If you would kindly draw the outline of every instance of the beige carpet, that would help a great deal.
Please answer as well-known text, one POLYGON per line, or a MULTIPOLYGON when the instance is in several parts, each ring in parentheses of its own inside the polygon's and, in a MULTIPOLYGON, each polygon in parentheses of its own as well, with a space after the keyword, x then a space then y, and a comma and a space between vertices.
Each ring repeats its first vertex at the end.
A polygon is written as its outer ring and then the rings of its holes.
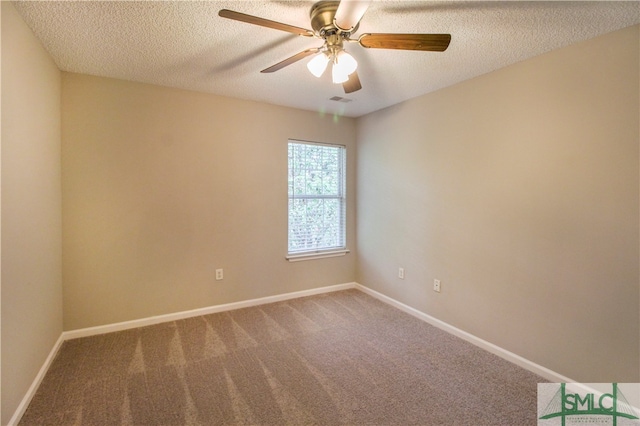
POLYGON ((136 329, 68 341, 64 343, 21 421, 20 425, 100 425, 123 424, 146 425, 228 425, 241 424, 340 425, 438 425, 515 425, 536 424, 536 384, 545 380, 508 362, 391 307, 357 290, 343 291, 193 318, 136 329))

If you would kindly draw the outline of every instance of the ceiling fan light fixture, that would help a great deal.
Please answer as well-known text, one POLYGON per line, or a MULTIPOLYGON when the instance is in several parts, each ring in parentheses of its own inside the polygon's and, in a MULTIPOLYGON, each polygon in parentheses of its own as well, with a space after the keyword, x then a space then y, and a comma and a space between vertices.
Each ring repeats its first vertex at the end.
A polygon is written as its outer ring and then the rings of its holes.
POLYGON ((342 49, 337 55, 336 62, 334 66, 338 66, 342 70, 339 72, 349 75, 356 71, 358 64, 354 57, 342 49))
POLYGON ((357 68, 357 62, 354 57, 343 50, 340 50, 335 56, 334 63, 332 69, 332 79, 333 83, 338 84, 348 81, 349 75, 353 73, 357 68))
POLYGON ((317 55, 313 58, 307 63, 307 67, 312 74, 316 77, 320 78, 325 71, 328 65, 330 59, 324 52, 317 55))
POLYGON ((332 79, 333 83, 338 84, 344 83, 344 82, 348 81, 349 77, 349 74, 343 72, 341 68, 338 64, 334 64, 332 68, 332 79))

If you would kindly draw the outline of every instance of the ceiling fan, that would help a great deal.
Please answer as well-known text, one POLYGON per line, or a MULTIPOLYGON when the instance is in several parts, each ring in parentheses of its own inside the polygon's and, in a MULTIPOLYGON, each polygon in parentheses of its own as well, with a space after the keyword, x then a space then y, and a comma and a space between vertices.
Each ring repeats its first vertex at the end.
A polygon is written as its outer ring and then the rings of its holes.
POLYGON ((451 34, 419 34, 367 33, 352 39, 351 35, 357 31, 359 24, 371 1, 350 0, 340 1, 319 1, 312 6, 310 13, 310 24, 313 30, 298 27, 226 9, 219 10, 219 16, 226 18, 283 31, 306 37, 314 37, 324 40, 324 44, 319 47, 307 49, 261 71, 263 73, 275 72, 308 56, 315 55, 307 65, 310 72, 319 78, 331 62, 332 66, 332 81, 337 84, 342 84, 346 93, 354 92, 362 88, 357 72, 357 62, 344 48, 345 43, 355 42, 366 48, 430 51, 444 52, 450 44, 451 34))

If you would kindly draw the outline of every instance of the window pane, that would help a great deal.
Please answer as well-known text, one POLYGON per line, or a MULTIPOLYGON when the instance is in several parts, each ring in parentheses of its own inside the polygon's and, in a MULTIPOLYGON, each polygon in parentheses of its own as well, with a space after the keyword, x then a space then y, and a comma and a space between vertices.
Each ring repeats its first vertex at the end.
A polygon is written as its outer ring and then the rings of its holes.
POLYGON ((322 195, 323 193, 322 177, 320 173, 314 169, 310 169, 312 170, 307 170, 305 178, 306 179, 305 194, 308 195, 322 195))
POLYGON ((342 247, 341 230, 342 226, 340 218, 341 214, 341 199, 290 199, 289 204, 289 251, 303 251, 342 247))
POLYGON ((323 194, 329 194, 338 196, 340 192, 339 189, 340 188, 339 183, 339 174, 335 171, 325 171, 323 175, 323 194))
POLYGON ((345 247, 345 195, 343 189, 345 185, 344 178, 345 148, 341 146, 331 146, 289 141, 289 167, 289 252, 299 252, 325 250, 345 247))

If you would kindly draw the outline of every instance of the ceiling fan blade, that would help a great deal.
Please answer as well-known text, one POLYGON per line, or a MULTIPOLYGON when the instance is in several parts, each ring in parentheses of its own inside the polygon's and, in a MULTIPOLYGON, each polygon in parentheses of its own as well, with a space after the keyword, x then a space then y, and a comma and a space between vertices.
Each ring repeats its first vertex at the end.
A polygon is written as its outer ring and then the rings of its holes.
POLYGON ((370 0, 345 0, 340 2, 337 9, 334 17, 336 26, 343 31, 350 31, 355 28, 362 18, 368 7, 371 2, 370 0))
POLYGON ((363 34, 358 40, 361 46, 368 48, 394 49, 405 50, 436 51, 445 51, 449 45, 451 38, 451 34, 363 34))
POLYGON ((349 74, 349 78, 345 83, 344 81, 343 86, 345 93, 351 93, 359 90, 362 89, 362 88, 358 74, 354 71, 350 76, 349 74))
POLYGON ((305 50, 284 60, 261 71, 261 73, 271 73, 279 70, 300 60, 308 56, 319 52, 322 49, 319 47, 317 48, 313 48, 305 50))
POLYGON ((279 30, 303 36, 312 37, 314 36, 313 32, 309 30, 270 20, 225 9, 219 10, 219 16, 230 19, 279 30))

